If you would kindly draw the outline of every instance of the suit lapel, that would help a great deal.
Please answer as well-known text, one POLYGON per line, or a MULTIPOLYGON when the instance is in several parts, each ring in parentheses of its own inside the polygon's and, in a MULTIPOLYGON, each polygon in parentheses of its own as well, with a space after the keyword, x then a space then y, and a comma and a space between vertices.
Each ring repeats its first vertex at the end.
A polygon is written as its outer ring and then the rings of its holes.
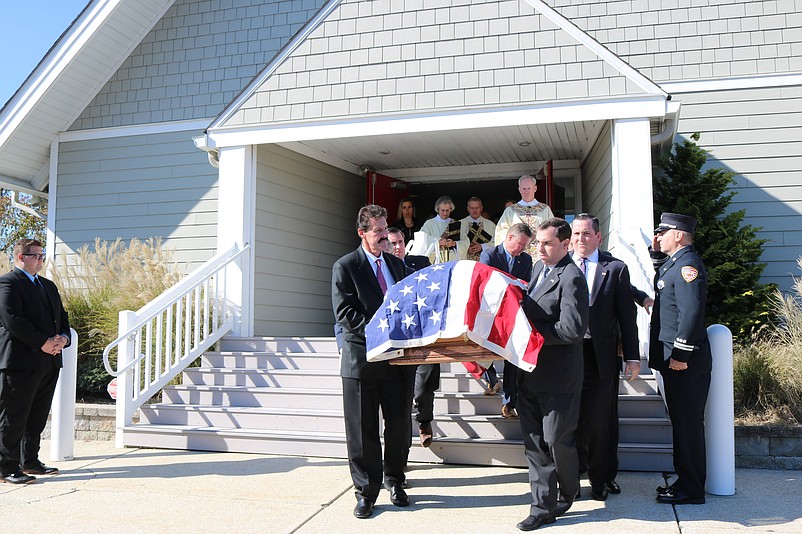
POLYGON ((600 256, 599 261, 596 266, 592 291, 589 304, 592 306, 600 292, 602 287, 606 281, 609 272, 608 267, 608 261, 600 256))
MULTIPOLYGON (((552 268, 544 280, 537 287, 531 296, 535 301, 544 294, 556 287, 559 279, 559 274, 562 270, 559 264, 552 268)), ((538 278, 543 270, 543 263, 538 263, 537 276, 533 275, 533 283, 537 283, 538 278)))
POLYGON ((358 266, 358 270, 362 278, 367 281, 368 285, 376 292, 379 298, 383 298, 383 294, 379 285, 378 280, 370 262, 365 255, 364 249, 363 251, 361 247, 357 250, 358 266))

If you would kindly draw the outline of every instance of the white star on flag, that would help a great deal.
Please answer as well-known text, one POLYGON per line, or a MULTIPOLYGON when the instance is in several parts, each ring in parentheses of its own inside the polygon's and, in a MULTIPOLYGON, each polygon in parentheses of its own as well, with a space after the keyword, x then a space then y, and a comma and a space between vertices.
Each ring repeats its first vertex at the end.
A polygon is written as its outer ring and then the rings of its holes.
POLYGON ((400 292, 405 296, 413 292, 413 290, 412 286, 407 286, 405 285, 403 289, 400 292))
POLYGON ((399 301, 394 301, 390 300, 390 302, 388 306, 389 311, 392 312, 396 312, 400 310, 399 305, 399 301))
POLYGON ((414 303, 417 306, 418 310, 419 310, 426 307, 426 298, 419 295, 417 299, 414 303))
POLYGON ((429 319, 434 323, 436 324, 436 323, 440 322, 442 312, 433 311, 432 314, 429 319))
POLYGON ((440 283, 438 282, 433 282, 426 288, 433 292, 436 290, 440 290, 440 283))
POLYGON ((390 327, 389 326, 387 319, 381 318, 380 317, 378 328, 382 330, 382 332, 383 332, 390 327))
POLYGON ((419 282, 420 282, 424 280, 428 280, 428 275, 425 273, 421 272, 414 278, 419 282))
POLYGON ((416 324, 414 321, 414 317, 411 315, 406 315, 406 313, 402 323, 408 328, 412 327, 410 326, 415 326, 416 324))

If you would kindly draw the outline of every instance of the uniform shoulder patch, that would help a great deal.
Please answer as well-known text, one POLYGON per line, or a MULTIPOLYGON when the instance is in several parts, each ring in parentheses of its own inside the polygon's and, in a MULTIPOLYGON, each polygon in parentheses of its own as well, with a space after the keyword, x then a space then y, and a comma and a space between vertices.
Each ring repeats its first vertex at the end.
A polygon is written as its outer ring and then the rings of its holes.
POLYGON ((691 266, 684 266, 681 270, 681 275, 686 282, 689 283, 693 281, 697 278, 699 273, 697 269, 691 266))

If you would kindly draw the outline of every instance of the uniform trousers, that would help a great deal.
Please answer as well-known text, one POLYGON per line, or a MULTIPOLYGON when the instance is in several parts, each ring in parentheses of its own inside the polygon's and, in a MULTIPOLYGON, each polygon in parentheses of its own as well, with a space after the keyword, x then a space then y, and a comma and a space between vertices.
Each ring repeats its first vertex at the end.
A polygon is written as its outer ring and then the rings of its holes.
POLYGON ((59 374, 60 368, 49 362, 30 370, 5 369, 0 371, 0 475, 7 476, 16 472, 26 465, 34 465, 39 461, 38 456, 40 446, 41 434, 45 428, 59 374))
POLYGON ((530 508, 530 516, 554 517, 557 507, 557 485, 564 495, 572 498, 577 492, 579 488, 578 462, 575 439, 579 411, 580 393, 547 393, 530 391, 519 383, 517 403, 517 409, 524 439, 525 453, 529 471, 530 488, 533 498, 533 503, 530 508))
POLYGON ((675 472, 678 476, 676 487, 692 498, 703 498, 705 494, 706 468, 706 455, 704 415, 711 379, 710 373, 690 374, 685 371, 675 371, 668 369, 661 372, 663 378, 666 402, 672 424, 673 438, 673 460, 675 472))
POLYGON ((404 469, 409 451, 410 427, 410 414, 408 410, 409 386, 408 372, 400 366, 389 366, 388 371, 379 379, 368 379, 342 378, 347 451, 350 470, 357 498, 363 497, 374 503, 385 479, 388 484, 402 484, 405 479, 404 469), (384 421, 384 456, 381 450, 379 408, 384 421))

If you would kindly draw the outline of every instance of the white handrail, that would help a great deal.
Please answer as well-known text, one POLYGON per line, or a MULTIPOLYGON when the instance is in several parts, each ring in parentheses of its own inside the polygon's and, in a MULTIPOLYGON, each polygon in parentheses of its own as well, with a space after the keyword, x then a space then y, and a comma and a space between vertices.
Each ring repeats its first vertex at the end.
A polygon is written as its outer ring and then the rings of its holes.
POLYGON ((235 244, 232 248, 214 257, 136 312, 120 311, 119 336, 104 349, 103 356, 104 365, 109 374, 118 377, 117 390, 117 446, 122 447, 122 429, 130 425, 135 411, 216 342, 232 329, 235 317, 242 312, 229 304, 240 300, 228 296, 227 274, 230 266, 238 267, 237 261, 251 249, 247 244, 241 249, 235 244), (111 366, 110 357, 115 347, 117 351, 116 370, 111 366))

